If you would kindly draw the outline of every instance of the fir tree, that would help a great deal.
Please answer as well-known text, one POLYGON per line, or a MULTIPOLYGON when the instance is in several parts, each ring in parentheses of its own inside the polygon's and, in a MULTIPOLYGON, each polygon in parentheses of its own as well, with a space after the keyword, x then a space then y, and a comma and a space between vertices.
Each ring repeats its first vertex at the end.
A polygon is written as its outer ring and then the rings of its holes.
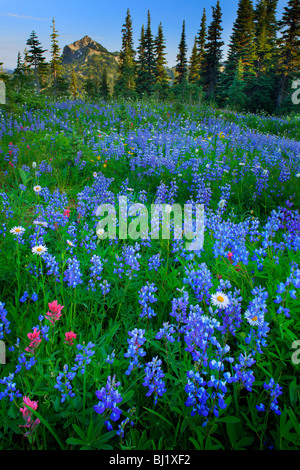
POLYGON ((165 41, 161 21, 158 26, 158 30, 157 35, 154 42, 155 52, 155 60, 156 64, 155 75, 155 90, 157 91, 158 95, 161 99, 166 99, 169 88, 169 79, 167 74, 166 67, 167 63, 165 53, 165 41))
POLYGON ((99 88, 97 80, 95 80, 90 74, 89 76, 85 81, 83 87, 88 99, 92 101, 93 101, 98 98, 99 94, 98 89, 99 88))
POLYGON ((35 78, 36 88, 37 94, 41 93, 40 92, 41 86, 40 81, 43 77, 43 73, 45 70, 45 58, 43 55, 46 50, 43 50, 35 32, 33 30, 26 44, 30 47, 28 51, 27 60, 30 65, 33 66, 35 78))
POLYGON ((256 56, 255 65, 255 70, 258 75, 268 72, 275 66, 277 31, 278 27, 276 17, 276 11, 278 0, 259 0, 254 11, 255 37, 256 56))
POLYGON ((229 84, 233 81, 236 68, 240 59, 242 60, 245 74, 253 73, 255 57, 255 36, 254 13, 252 0, 240 0, 239 3, 237 13, 237 18, 233 26, 233 30, 230 41, 225 73, 229 79, 229 84))
POLYGON ((200 28, 197 39, 198 57, 198 67, 200 79, 201 82, 201 76, 203 72, 203 64, 205 48, 205 44, 207 36, 206 20, 207 22, 206 11, 204 7, 200 28))
POLYGON ((185 27, 185 21, 183 21, 182 29, 181 38, 179 45, 179 51, 177 55, 177 63, 175 69, 177 74, 175 78, 175 85, 179 85, 186 81, 188 68, 187 65, 187 60, 186 56, 187 50, 186 40, 185 27))
POLYGON ((78 92, 77 81, 76 76, 75 69, 73 66, 72 73, 72 78, 70 87, 71 91, 72 98, 75 99, 78 97, 78 92))
POLYGON ((62 68, 61 67, 60 48, 59 47, 57 37, 58 39, 58 34, 55 28, 55 21, 53 17, 51 29, 52 27, 51 40, 51 57, 50 66, 52 74, 53 80, 53 85, 54 95, 58 94, 57 93, 57 88, 58 84, 57 80, 59 76, 61 73, 62 68))
POLYGON ((17 65, 13 73, 13 82, 16 88, 17 93, 19 93, 20 89, 22 86, 26 78, 24 74, 24 65, 22 61, 21 54, 22 53, 18 52, 17 61, 17 65))
POLYGON ((244 94, 245 85, 243 77, 244 77, 244 72, 242 59, 240 58, 236 69, 234 79, 232 84, 228 91, 228 95, 230 106, 238 111, 243 110, 246 105, 247 101, 247 97, 245 93, 244 94))
POLYGON ((101 97, 105 100, 107 100, 108 99, 110 95, 110 90, 109 88, 107 71, 105 68, 102 73, 100 87, 100 91, 101 97))
POLYGON ((137 84, 136 86, 138 95, 141 97, 142 95, 146 93, 147 85, 147 74, 146 49, 145 36, 144 25, 142 25, 138 48, 137 49, 138 54, 137 61, 137 84))
POLYGON ((147 27, 145 31, 145 37, 144 35, 145 45, 145 49, 146 71, 146 91, 149 96, 153 92, 153 88, 155 81, 155 68, 154 43, 153 38, 151 30, 151 23, 150 12, 148 9, 147 18, 147 27))
POLYGON ((194 44, 192 51, 191 58, 190 56, 189 76, 189 83, 196 84, 199 80, 200 76, 199 75, 199 62, 198 58, 199 58, 198 54, 197 45, 197 37, 195 37, 194 44))
POLYGON ((203 78, 204 88, 206 95, 206 99, 210 100, 214 100, 216 96, 220 73, 222 53, 222 47, 224 43, 221 39, 223 29, 221 25, 222 23, 222 14, 219 0, 218 0, 216 7, 212 7, 212 21, 208 29, 208 35, 205 47, 203 70, 203 78))
POLYGON ((135 96, 136 82, 136 73, 135 52, 133 46, 133 41, 132 22, 130 12, 128 8, 125 23, 123 24, 122 33, 122 48, 120 54, 119 78, 118 79, 115 87, 117 92, 118 93, 128 97, 135 96))
POLYGON ((286 92, 290 93, 291 81, 299 78, 300 70, 300 0, 289 0, 287 7, 285 7, 282 19, 279 24, 280 28, 281 36, 279 40, 278 86, 276 100, 276 109, 279 109, 283 104, 286 92))

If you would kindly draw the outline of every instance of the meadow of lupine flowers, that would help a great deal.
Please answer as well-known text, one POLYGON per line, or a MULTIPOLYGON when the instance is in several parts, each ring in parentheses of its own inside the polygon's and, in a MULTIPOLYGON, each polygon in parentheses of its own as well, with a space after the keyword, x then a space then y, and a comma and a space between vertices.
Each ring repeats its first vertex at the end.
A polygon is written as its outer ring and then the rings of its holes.
POLYGON ((300 448, 299 400, 300 326, 300 213, 300 142, 299 119, 256 116, 187 106, 132 103, 103 103, 93 105, 78 101, 66 101, 32 111, 23 107, 17 115, 2 115, 0 123, 1 142, 0 237, 0 339, 6 346, 6 364, 0 365, 0 448, 12 450, 102 449, 107 450, 283 450, 300 448), (186 250, 184 240, 144 239, 102 240, 96 230, 99 219, 95 211, 103 202, 118 205, 118 196, 127 196, 129 206, 139 201, 149 208, 152 203, 205 204, 205 233, 203 249, 194 252, 186 250))

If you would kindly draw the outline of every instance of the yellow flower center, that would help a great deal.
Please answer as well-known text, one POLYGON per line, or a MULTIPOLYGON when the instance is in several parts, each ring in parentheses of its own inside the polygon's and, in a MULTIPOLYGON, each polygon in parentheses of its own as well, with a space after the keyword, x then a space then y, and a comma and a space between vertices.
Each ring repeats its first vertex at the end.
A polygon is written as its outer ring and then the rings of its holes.
POLYGON ((21 231, 18 227, 17 229, 16 227, 15 232, 20 232, 21 231))
POLYGON ((42 248, 38 247, 37 250, 39 252, 43 251, 42 250, 42 248))
POLYGON ((252 319, 252 321, 257 321, 258 319, 257 315, 256 317, 255 315, 252 319))
POLYGON ((217 297, 218 302, 224 302, 224 300, 225 300, 223 296, 220 295, 218 296, 217 297))

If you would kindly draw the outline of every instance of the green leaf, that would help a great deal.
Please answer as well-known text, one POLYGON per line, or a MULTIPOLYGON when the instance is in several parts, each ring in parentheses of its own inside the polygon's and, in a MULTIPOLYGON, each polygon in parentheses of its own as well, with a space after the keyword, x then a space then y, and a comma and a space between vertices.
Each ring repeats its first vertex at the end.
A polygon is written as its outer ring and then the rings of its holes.
POLYGON ((86 445, 86 442, 84 442, 79 439, 71 437, 66 440, 66 443, 72 445, 86 445))
POLYGON ((239 423, 240 421, 240 419, 233 416, 228 416, 226 417, 221 418, 217 421, 221 422, 228 423, 239 423))
POLYGON ((131 389, 124 397, 122 401, 122 405, 126 403, 133 397, 134 393, 133 389, 132 391, 131 389))
POLYGON ((145 409, 149 412, 155 415, 164 421, 172 428, 174 428, 174 425, 167 419, 163 416, 161 415, 157 412, 153 410, 149 409, 145 407, 143 408, 145 409))
POLYGON ((76 432, 81 438, 86 444, 87 439, 85 434, 77 424, 73 424, 73 427, 76 432))
POLYGON ((53 429, 48 422, 44 419, 42 415, 35 410, 25 404, 23 405, 27 408, 40 420, 53 436, 59 445, 62 450, 64 450, 64 447, 61 441, 54 430, 53 429))

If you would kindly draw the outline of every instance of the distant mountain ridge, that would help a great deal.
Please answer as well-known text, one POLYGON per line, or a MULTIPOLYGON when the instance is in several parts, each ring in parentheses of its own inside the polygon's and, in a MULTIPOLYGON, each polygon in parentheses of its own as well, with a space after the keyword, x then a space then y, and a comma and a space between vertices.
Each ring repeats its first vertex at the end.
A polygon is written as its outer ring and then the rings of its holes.
MULTIPOLYGON (((63 71, 63 75, 70 80, 72 75, 73 67, 75 70, 79 89, 82 89, 84 82, 87 78, 97 79, 100 80, 102 73, 106 68, 109 83, 111 90, 118 76, 119 68, 119 52, 110 52, 99 43, 94 40, 87 35, 85 35, 82 39, 77 40, 70 44, 65 46, 62 53, 61 60, 63 71)), ((166 68, 167 72, 172 81, 174 78, 174 68, 166 68)))
POLYGON ((100 44, 86 35, 83 38, 65 46, 61 57, 61 61, 63 69, 63 75, 71 80, 73 66, 75 70, 79 88, 80 89, 87 78, 97 79, 100 80, 102 73, 106 68, 109 83, 112 86, 118 75, 118 70, 119 52, 110 52, 100 44))

